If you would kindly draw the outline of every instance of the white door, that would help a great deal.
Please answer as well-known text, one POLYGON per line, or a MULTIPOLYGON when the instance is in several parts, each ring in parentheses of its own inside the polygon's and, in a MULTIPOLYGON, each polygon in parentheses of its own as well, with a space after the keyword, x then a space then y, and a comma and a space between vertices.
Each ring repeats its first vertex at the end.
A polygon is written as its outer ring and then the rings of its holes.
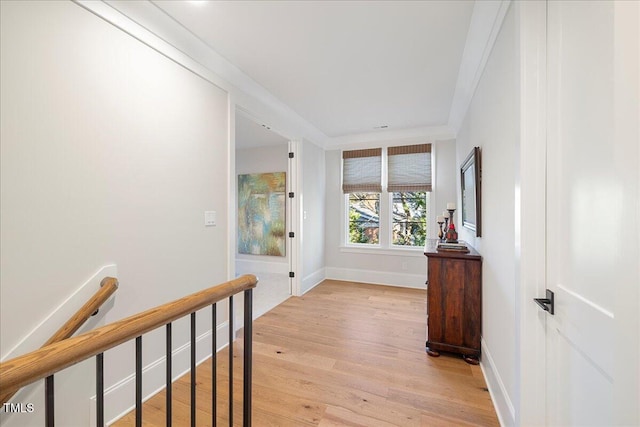
MULTIPOLYGON (((629 53, 636 58, 635 85, 627 88, 637 94, 637 52, 624 51, 626 43, 638 45, 620 38, 620 19, 625 19, 622 3, 610 1, 548 1, 547 6, 547 238, 547 286, 555 295, 555 313, 546 318, 546 424, 552 426, 608 426, 617 424, 614 397, 618 376, 615 364, 621 359, 616 342, 617 328, 631 327, 638 331, 638 325, 617 322, 617 297, 629 287, 637 287, 638 251, 638 142, 624 138, 621 133, 630 120, 637 124, 637 101, 635 115, 629 113, 620 79, 625 54, 629 53)), ((637 367, 629 366, 631 375, 637 375, 637 367)), ((629 349, 637 354, 637 339, 634 348, 629 349)), ((635 22, 637 36, 637 10, 635 22)))

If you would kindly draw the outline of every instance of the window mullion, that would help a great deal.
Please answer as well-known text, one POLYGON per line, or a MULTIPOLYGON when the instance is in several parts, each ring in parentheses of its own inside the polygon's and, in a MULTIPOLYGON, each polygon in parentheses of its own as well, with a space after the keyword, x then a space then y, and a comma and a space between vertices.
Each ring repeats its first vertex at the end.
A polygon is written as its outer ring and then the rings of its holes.
POLYGON ((388 177, 388 167, 387 152, 388 148, 384 148, 382 151, 382 168, 381 172, 382 182, 382 192, 380 196, 380 245, 384 248, 391 248, 391 235, 392 231, 391 218, 391 206, 389 194, 387 191, 388 177))
POLYGON ((390 219, 391 205, 389 201, 389 192, 383 191, 380 195, 380 246, 384 248, 389 248, 391 244, 391 224, 390 219))

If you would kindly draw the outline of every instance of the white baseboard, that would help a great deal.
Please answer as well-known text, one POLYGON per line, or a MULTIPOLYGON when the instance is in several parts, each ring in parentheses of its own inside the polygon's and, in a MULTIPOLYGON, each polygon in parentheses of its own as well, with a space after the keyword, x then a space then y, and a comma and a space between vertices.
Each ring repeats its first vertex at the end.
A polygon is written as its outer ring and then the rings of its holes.
POLYGON ((321 268, 310 274, 304 277, 301 281, 301 295, 303 295, 312 289, 323 281, 326 277, 326 268, 321 268))
MULTIPOLYGON (((135 373, 133 373, 105 390, 104 399, 105 419, 108 425, 112 424, 135 408, 135 373)), ((143 368, 143 401, 147 400, 165 388, 166 357, 162 357, 144 367, 143 368)), ((190 342, 172 351, 172 368, 174 381, 188 372, 190 368, 190 342)), ((196 338, 196 359, 198 365, 211 357, 211 344, 212 334, 210 329, 196 338)), ((218 351, 228 346, 228 322, 226 321, 217 326, 217 343, 216 347, 218 351)), ((91 399, 91 427, 95 427, 96 399, 95 394, 91 399)))
POLYGON ((326 279, 340 280, 400 287, 422 289, 426 289, 425 283, 426 279, 426 275, 420 275, 392 272, 342 268, 326 267, 326 279))
POLYGON ((501 426, 515 426, 515 412, 513 404, 510 399, 503 382, 497 370, 493 359, 483 338, 481 341, 481 351, 482 355, 480 365, 486 382, 501 426))

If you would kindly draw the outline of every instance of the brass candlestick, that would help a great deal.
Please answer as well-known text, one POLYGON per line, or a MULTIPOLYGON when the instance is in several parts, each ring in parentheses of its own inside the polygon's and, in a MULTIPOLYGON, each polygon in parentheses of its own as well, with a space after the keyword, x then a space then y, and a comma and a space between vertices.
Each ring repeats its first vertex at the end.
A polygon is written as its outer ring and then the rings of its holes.
POLYGON ((454 224, 453 218, 454 216, 455 209, 447 209, 447 210, 449 213, 449 220, 450 224, 454 224))
POLYGON ((443 240, 444 239, 443 226, 444 221, 438 221, 439 228, 439 232, 438 234, 439 240, 443 240))

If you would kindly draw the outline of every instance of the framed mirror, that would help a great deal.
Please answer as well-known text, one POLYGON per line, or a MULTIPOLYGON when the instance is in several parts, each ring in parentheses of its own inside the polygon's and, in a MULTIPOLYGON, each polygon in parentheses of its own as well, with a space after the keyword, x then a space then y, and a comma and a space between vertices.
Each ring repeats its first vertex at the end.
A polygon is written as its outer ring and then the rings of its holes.
POLYGON ((461 175, 462 221, 462 226, 474 232, 477 237, 481 237, 481 172, 480 151, 480 147, 474 147, 463 163, 460 170, 461 175))

